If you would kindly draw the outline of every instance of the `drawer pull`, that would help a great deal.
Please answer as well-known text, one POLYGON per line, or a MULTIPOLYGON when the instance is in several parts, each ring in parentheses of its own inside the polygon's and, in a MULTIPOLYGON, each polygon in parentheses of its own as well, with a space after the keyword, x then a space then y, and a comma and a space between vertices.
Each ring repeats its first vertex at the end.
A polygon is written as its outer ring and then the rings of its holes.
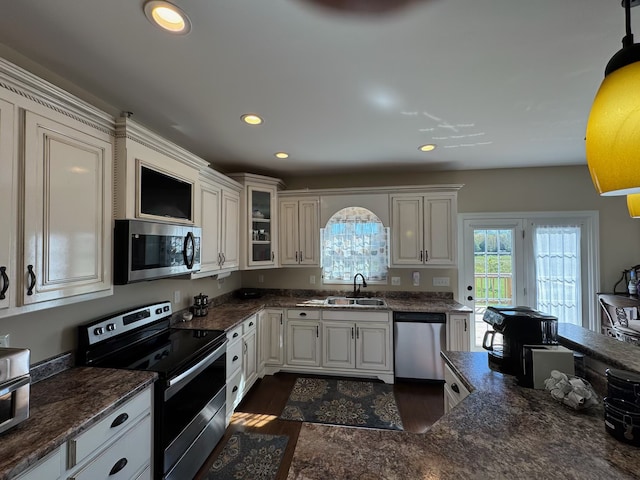
POLYGON ((237 338, 239 334, 237 333, 239 332, 235 332, 232 337, 233 338, 237 338))
POLYGON ((254 322, 250 322, 249 325, 249 327, 252 327, 254 324, 254 322))
POLYGON ((234 386, 232 390, 232 393, 234 393, 238 391, 238 386, 234 386))
POLYGON ((459 394, 460 392, 460 390, 457 384, 455 383, 454 382, 451 386, 452 391, 459 394))
POLYGON ((109 473, 109 477, 116 474, 122 470, 127 465, 128 461, 126 458, 122 458, 116 462, 109 473))
POLYGON ((307 315, 305 312, 301 312, 300 314, 299 312, 299 316, 304 317, 307 315))
POLYGON ((6 268, 7 267, 4 266, 0 267, 0 274, 2 277, 3 283, 3 287, 1 291, 0 292, 0 300, 6 299, 5 298, 5 294, 9 287, 9 279, 7 274, 6 273, 6 268))
POLYGON ((235 355, 232 360, 232 362, 234 362, 238 360, 240 358, 236 355, 235 355))
POLYGON ((127 413, 122 413, 115 418, 111 425, 111 429, 117 427, 121 425, 128 420, 129 416, 127 413))

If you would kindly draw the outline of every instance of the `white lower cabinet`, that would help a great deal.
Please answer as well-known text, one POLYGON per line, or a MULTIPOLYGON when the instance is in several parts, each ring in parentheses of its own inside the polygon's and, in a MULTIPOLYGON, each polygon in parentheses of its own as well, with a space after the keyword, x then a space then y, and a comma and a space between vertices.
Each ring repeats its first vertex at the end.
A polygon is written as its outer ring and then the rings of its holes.
POLYGON ((269 373, 270 367, 279 367, 283 365, 284 361, 284 312, 280 309, 268 309, 260 312, 258 320, 259 326, 259 374, 269 373))
POLYGON ((16 478, 19 480, 139 480, 151 478, 152 438, 152 387, 148 387, 100 421, 73 438, 50 454, 29 470, 16 478))
POLYGON ((374 376, 393 384, 392 337, 389 311, 365 311, 325 310, 321 311, 292 309, 287 311, 285 346, 287 354, 284 368, 292 371, 340 374, 358 376, 374 376))
POLYGON ((445 414, 449 412, 471 392, 464 386, 461 380, 445 362, 445 370, 444 377, 445 375, 444 394, 444 408, 445 414))
POLYGON ((449 313, 447 320, 447 332, 446 336, 447 340, 447 350, 454 351, 470 351, 470 314, 462 313, 449 313))
POLYGON ((257 332, 258 314, 250 317, 226 333, 228 341, 227 347, 226 386, 226 420, 228 424, 235 409, 258 378, 258 343, 257 332))

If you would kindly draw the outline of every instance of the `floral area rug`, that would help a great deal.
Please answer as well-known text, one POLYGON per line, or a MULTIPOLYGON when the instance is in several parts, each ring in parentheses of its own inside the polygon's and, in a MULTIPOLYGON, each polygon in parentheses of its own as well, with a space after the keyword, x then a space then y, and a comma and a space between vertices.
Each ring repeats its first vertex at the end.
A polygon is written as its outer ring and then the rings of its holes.
POLYGON ((237 432, 231 436, 210 468, 206 480, 225 480, 236 479, 259 480, 275 480, 289 437, 281 435, 271 435, 242 432, 237 432))
POLYGON ((280 419, 339 425, 398 430, 402 430, 402 423, 393 392, 393 386, 382 383, 364 381, 310 378, 301 377, 297 379, 280 419))

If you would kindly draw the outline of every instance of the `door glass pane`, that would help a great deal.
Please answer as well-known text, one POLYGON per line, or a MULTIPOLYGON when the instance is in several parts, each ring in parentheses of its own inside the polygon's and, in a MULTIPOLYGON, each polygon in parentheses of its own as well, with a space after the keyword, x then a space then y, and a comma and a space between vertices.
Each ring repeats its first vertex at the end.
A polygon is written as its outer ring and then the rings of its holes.
POLYGON ((536 308, 540 311, 557 317, 559 321, 582 325, 581 299, 580 238, 580 225, 534 225, 534 254, 536 277, 536 308))
POLYGON ((485 311, 488 306, 506 305, 514 305, 513 295, 514 287, 513 283, 514 273, 513 242, 513 229, 474 229, 474 286, 475 294, 474 317, 474 338, 476 347, 481 347, 484 334, 490 326, 482 320, 485 311))

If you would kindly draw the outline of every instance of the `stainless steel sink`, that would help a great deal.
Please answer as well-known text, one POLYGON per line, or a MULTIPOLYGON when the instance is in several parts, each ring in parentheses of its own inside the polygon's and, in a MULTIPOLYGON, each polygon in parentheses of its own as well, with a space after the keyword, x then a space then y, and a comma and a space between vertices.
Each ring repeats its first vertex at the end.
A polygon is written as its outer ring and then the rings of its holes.
POLYGON ((339 297, 328 297, 325 301, 326 306, 327 305, 350 307, 381 306, 383 307, 386 306, 385 300, 377 298, 361 298, 339 297))

